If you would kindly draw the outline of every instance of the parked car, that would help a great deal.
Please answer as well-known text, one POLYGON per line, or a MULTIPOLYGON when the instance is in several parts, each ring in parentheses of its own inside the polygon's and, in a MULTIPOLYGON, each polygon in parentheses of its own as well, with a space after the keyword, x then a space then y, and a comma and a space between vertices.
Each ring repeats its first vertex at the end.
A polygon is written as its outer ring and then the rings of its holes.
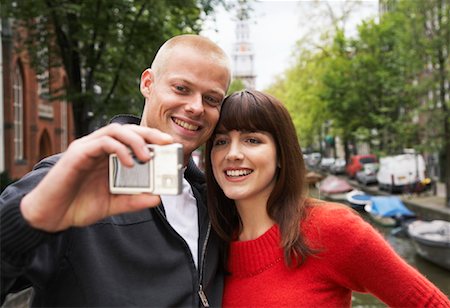
POLYGON ((329 169, 332 174, 344 174, 345 172, 346 163, 345 159, 341 158, 337 158, 334 163, 334 164, 331 165, 329 169))
POLYGON ((372 154, 369 154, 365 155, 355 155, 351 156, 349 162, 346 167, 346 171, 347 175, 351 178, 355 177, 357 172, 361 170, 362 170, 364 164, 371 163, 376 163, 377 159, 376 155, 372 154))
POLYGON ((319 165, 321 170, 324 171, 329 171, 330 167, 334 164, 335 160, 335 158, 329 157, 325 157, 323 158, 322 158, 319 165))
POLYGON ((365 163, 367 164, 363 164, 363 169, 357 172, 355 177, 358 182, 364 185, 372 184, 377 182, 377 173, 379 168, 379 164, 377 163, 365 163))
POLYGON ((306 162, 307 167, 311 169, 314 169, 318 167, 322 157, 320 153, 319 152, 315 152, 307 155, 306 162))
POLYGON ((426 175, 425 162, 422 155, 408 154, 400 154, 402 155, 389 156, 380 158, 380 167, 377 176, 378 185, 380 189, 392 192, 400 192, 409 187, 414 188, 414 186, 426 180, 426 175))

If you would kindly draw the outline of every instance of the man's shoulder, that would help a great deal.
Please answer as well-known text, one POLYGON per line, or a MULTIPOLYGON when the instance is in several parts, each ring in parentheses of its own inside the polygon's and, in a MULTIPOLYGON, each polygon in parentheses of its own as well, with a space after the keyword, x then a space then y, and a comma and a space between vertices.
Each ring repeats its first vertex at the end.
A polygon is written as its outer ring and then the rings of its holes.
POLYGON ((63 153, 59 153, 47 157, 38 162, 33 168, 33 170, 44 167, 51 167, 57 163, 61 157, 62 157, 63 153))
POLYGON ((115 116, 110 120, 110 123, 127 124, 134 124, 139 125, 141 120, 140 117, 134 116, 136 115, 124 114, 120 114, 115 116))

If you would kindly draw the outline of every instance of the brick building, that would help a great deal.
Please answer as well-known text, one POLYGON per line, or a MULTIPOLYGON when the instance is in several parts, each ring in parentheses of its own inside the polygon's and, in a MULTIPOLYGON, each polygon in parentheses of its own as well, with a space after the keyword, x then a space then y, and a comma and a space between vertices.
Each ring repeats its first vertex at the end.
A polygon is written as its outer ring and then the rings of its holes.
POLYGON ((25 51, 18 52, 17 40, 15 38, 14 28, 8 20, 0 21, 1 25, 0 30, 1 38, 0 51, 0 72, 3 78, 0 84, 0 102, 3 108, 0 123, 2 127, 0 141, 4 143, 0 145, 0 172, 6 172, 9 178, 14 179, 20 178, 29 171, 41 159, 52 154, 64 151, 74 138, 74 125, 71 104, 63 100, 51 100, 48 94, 57 89, 63 89, 66 81, 66 74, 62 68, 50 68, 44 73, 39 75, 31 68, 29 59, 25 51))

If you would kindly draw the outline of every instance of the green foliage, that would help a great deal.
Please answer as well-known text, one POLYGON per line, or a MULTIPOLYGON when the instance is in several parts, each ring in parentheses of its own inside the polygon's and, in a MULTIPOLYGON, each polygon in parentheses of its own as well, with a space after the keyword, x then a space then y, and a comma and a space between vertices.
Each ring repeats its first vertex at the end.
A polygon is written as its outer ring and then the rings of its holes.
MULTIPOLYGON (((301 44, 296 52, 299 56, 294 66, 284 72, 283 77, 274 82, 268 91, 282 99, 292 113, 298 130, 308 144, 318 139, 309 135, 318 134, 320 130, 312 127, 319 127, 326 122, 332 122, 332 130, 339 133, 344 141, 361 140, 361 131, 371 132, 376 131, 379 139, 378 148, 388 153, 394 153, 405 147, 413 147, 422 132, 416 128, 417 111, 423 108, 423 97, 429 89, 437 86, 436 77, 437 70, 424 77, 424 72, 428 64, 425 60, 437 55, 436 48, 448 48, 449 26, 444 30, 441 25, 440 38, 432 39, 426 29, 421 28, 442 0, 434 0, 426 2, 400 1, 396 2, 395 10, 382 16, 380 22, 366 21, 359 26, 359 35, 358 39, 348 40, 340 28, 334 29, 334 39, 331 45, 321 47, 319 51, 313 52, 303 48, 301 44)), ((448 12, 441 18, 448 26, 448 12)), ((373 137, 370 132, 362 141, 368 141, 373 137)), ((442 118, 442 113, 432 115, 437 119, 442 118)), ((446 75, 448 81, 448 58, 446 75)), ((435 104, 427 108, 432 109, 435 104)), ((444 113, 448 120, 448 113, 444 113)))
POLYGON ((38 73, 46 70, 49 66, 54 67, 63 66, 67 74, 66 88, 51 92, 52 97, 66 95, 73 104, 77 137, 87 133, 92 119, 87 114, 92 113, 97 117, 109 116, 121 112, 140 112, 143 100, 139 92, 139 81, 141 72, 149 66, 159 46, 171 36, 183 33, 198 33, 202 25, 202 18, 211 13, 213 9, 222 0, 173 0, 169 1, 159 0, 86 0, 82 1, 64 0, 2 0, 2 14, 15 18, 17 29, 22 28, 27 31, 14 31, 29 53, 34 67, 38 73))
POLYGON ((450 39, 450 4, 447 0, 412 1, 407 0, 389 1, 391 10, 383 14, 378 22, 371 20, 362 23, 358 28, 359 37, 352 40, 346 38, 342 30, 337 27, 329 33, 334 38, 331 43, 326 43, 315 51, 305 48, 305 44, 299 44, 296 51, 298 58, 294 66, 285 71, 267 90, 285 102, 291 113, 304 146, 317 148, 318 140, 323 140, 323 133, 341 137, 345 144, 365 143, 371 145, 371 152, 387 155, 400 153, 404 148, 414 148, 422 153, 444 153, 445 167, 443 171, 448 191, 447 200, 450 201, 450 102, 449 98, 450 65, 449 61, 450 39))
POLYGON ((228 95, 241 90, 245 89, 245 85, 243 81, 242 80, 238 78, 239 79, 233 79, 229 87, 227 94, 228 95))

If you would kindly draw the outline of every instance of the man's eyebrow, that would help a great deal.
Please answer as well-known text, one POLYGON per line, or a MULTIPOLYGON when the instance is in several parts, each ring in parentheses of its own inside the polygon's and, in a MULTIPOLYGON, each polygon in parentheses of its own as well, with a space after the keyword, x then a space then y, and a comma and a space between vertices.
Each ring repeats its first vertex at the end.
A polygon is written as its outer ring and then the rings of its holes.
MULTIPOLYGON (((169 78, 169 82, 180 82, 186 84, 191 87, 195 85, 196 84, 184 78, 175 76, 171 78, 169 78)), ((225 98, 225 92, 219 88, 214 88, 212 89, 208 89, 208 90, 204 92, 212 95, 216 95, 220 96, 222 100, 225 98)))
POLYGON ((194 84, 193 83, 186 79, 181 77, 173 76, 175 77, 168 78, 169 82, 172 83, 176 82, 180 83, 184 83, 190 85, 194 84))
POLYGON ((222 100, 225 98, 225 93, 223 91, 215 89, 211 89, 205 92, 212 95, 215 95, 220 96, 222 100))

